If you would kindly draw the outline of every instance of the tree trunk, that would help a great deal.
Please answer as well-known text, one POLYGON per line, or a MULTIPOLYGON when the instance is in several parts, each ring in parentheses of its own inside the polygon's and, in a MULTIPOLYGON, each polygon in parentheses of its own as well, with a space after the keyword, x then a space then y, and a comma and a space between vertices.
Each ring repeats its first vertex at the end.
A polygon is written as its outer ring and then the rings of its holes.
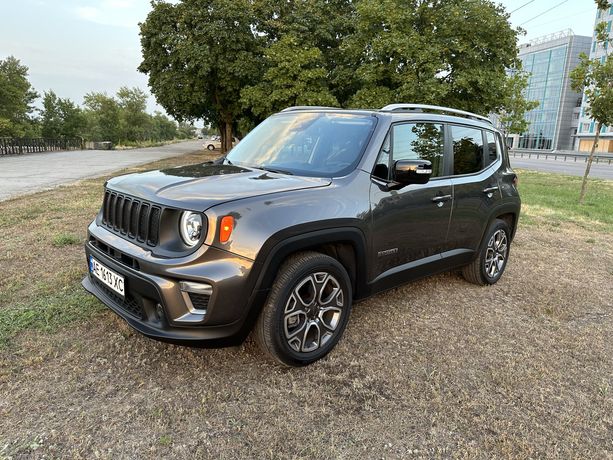
POLYGON ((222 154, 225 154, 225 149, 224 151, 225 143, 225 134, 226 136, 225 130, 225 126, 223 122, 222 121, 219 125, 220 141, 222 154))
POLYGON ((233 132, 233 124, 231 119, 225 121, 225 146, 224 153, 226 153, 232 149, 233 132))
POLYGON ((232 148, 232 131, 233 123, 231 117, 225 117, 220 123, 219 127, 221 139, 221 150, 224 155, 232 148))
POLYGON ((596 128, 596 135, 594 141, 587 163, 585 172, 583 178, 579 199, 579 203, 581 206, 584 202, 584 199, 586 191, 587 183, 588 176, 590 171, 595 151, 598 145, 602 123, 598 122, 596 128))

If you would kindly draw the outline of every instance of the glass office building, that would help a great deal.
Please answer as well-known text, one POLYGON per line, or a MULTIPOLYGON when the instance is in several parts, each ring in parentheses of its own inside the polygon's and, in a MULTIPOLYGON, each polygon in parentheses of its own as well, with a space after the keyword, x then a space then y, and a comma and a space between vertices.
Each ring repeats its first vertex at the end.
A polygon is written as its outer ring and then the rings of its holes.
MULTIPOLYGON (((590 59, 600 59, 602 63, 609 55, 613 55, 613 50, 610 49, 613 44, 613 5, 610 8, 597 11, 594 27, 601 22, 605 22, 609 35, 610 42, 604 43, 598 43, 594 34, 589 53, 590 59)), ((588 114, 589 104, 584 99, 582 104, 578 129, 577 138, 575 142, 575 149, 581 151, 586 152, 591 151, 595 137, 596 125, 595 121, 590 118, 588 114)), ((613 153, 613 127, 609 126, 604 126, 601 130, 599 143, 596 151, 613 153)), ((609 56, 609 60, 613 58, 609 56)))
POLYGON ((529 73, 529 83, 525 94, 528 100, 538 101, 539 105, 525 115, 530 124, 527 132, 511 136, 512 147, 520 149, 555 150, 572 150, 573 140, 576 132, 581 101, 581 95, 571 90, 569 72, 578 64, 580 52, 589 52, 591 37, 576 36, 568 30, 540 38, 520 46, 519 57, 522 62, 524 70, 529 73))

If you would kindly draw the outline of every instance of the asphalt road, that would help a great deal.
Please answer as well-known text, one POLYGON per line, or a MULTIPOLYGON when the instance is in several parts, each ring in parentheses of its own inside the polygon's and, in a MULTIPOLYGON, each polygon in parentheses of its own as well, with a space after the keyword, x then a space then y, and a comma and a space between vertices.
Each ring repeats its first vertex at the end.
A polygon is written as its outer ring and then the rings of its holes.
POLYGON ((87 150, 40 153, 0 157, 0 201, 25 194, 40 191, 86 178, 96 177, 128 167, 202 150, 202 140, 192 140, 179 143, 156 147, 118 151, 107 151, 87 150))
MULTIPOLYGON (((529 169, 544 172, 566 174, 576 176, 583 176, 585 170, 586 164, 583 160, 579 159, 575 162, 570 158, 565 161, 561 159, 556 160, 550 159, 523 158, 510 156, 511 164, 513 168, 529 169)), ((598 163, 593 162, 590 172, 590 177, 604 179, 613 180, 613 164, 609 165, 605 163, 598 163)))

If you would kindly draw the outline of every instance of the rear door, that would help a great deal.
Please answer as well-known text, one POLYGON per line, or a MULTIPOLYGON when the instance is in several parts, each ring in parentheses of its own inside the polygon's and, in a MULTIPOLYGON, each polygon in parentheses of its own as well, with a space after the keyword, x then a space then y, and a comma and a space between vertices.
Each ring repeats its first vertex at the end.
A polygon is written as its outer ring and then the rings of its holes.
POLYGON ((454 190, 454 200, 448 238, 448 249, 453 250, 452 256, 459 256, 463 253, 469 259, 478 248, 486 226, 494 208, 502 201, 499 185, 499 171, 501 167, 501 153, 494 132, 467 125, 449 124, 449 133, 453 162, 453 174, 451 178, 454 190))

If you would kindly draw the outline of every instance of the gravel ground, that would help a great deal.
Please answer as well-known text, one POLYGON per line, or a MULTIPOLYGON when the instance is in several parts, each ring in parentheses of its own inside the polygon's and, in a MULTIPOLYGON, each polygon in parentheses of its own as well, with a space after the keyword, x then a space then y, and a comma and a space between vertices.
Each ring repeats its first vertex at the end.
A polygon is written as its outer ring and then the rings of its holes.
POLYGON ((609 234, 597 234, 568 224, 555 227, 521 226, 512 248, 510 263, 501 281, 493 287, 473 287, 454 272, 428 278, 383 294, 356 305, 344 337, 329 357, 304 369, 283 369, 265 360, 251 340, 236 348, 216 350, 190 349, 159 343, 138 335, 108 311, 50 334, 33 331, 21 334, 14 345, 0 355, 0 457, 17 458, 546 458, 613 458, 613 244, 609 234))

